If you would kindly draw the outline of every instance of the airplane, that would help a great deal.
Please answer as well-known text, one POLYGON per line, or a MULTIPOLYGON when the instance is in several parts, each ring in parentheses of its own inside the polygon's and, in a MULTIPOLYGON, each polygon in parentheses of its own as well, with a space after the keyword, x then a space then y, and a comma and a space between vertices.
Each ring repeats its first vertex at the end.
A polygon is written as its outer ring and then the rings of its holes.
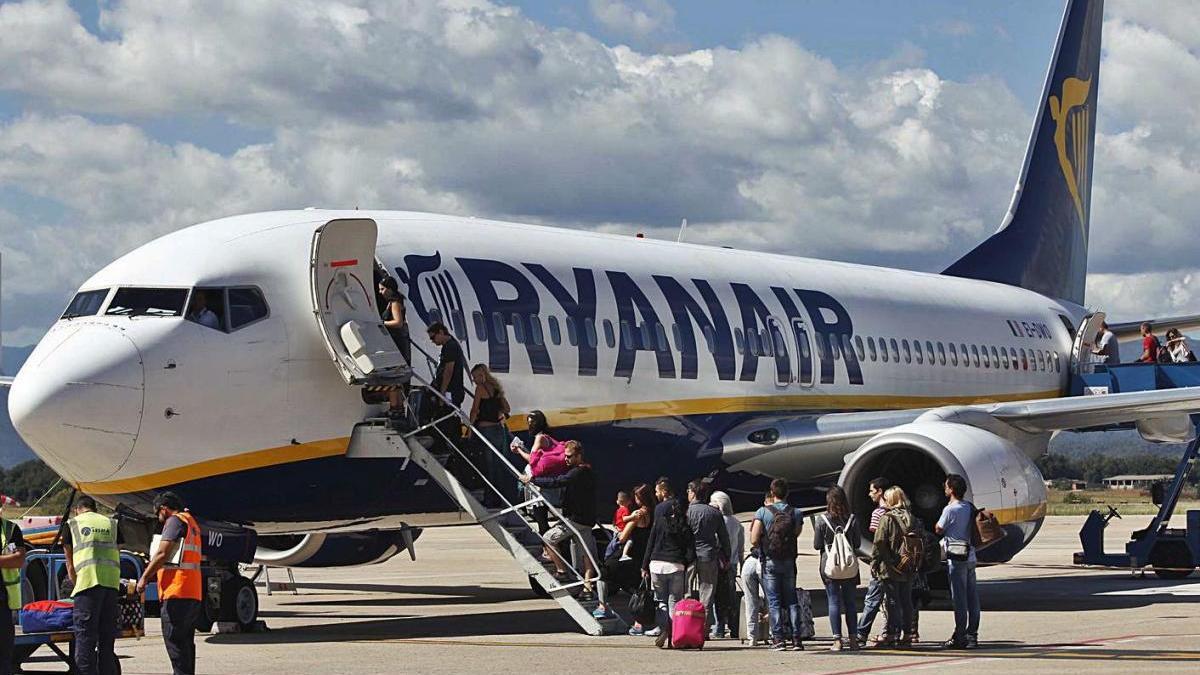
MULTIPOLYGON (((679 483, 700 476, 744 499, 758 499, 773 476, 804 485, 843 485, 857 514, 869 515, 866 482, 885 474, 911 495, 917 515, 933 523, 944 501, 941 485, 948 472, 966 476, 974 504, 993 511, 1010 536, 979 554, 981 562, 1007 562, 1033 539, 1046 513, 1046 488, 1034 463, 1056 431, 1120 422, 1135 424, 1146 436, 1178 440, 1179 419, 1200 411, 1200 388, 1067 398, 1070 374, 1086 364, 1102 314, 1085 307, 1085 291, 1103 0, 1068 0, 1012 202, 998 231, 939 274, 464 217, 397 211, 307 209, 242 215, 202 223, 155 239, 107 265, 84 283, 12 382, 8 409, 17 430, 39 457, 83 493, 146 512, 155 493, 173 489, 204 517, 245 525, 259 533, 260 559, 284 565, 375 563, 411 546, 397 531, 474 522, 420 466, 395 457, 357 457, 348 452, 353 427, 382 410, 360 395, 374 365, 360 353, 364 340, 386 358, 396 345, 379 347, 372 270, 379 264, 400 280, 415 349, 414 372, 437 351, 423 329, 444 321, 472 363, 487 363, 507 389, 515 432, 529 410, 544 410, 558 438, 580 439, 596 469, 602 513, 615 491, 667 475, 679 483), (200 293, 218 319, 215 329, 185 317, 200 293)), ((1169 321, 1184 329, 1200 325, 1194 315, 1169 321)))

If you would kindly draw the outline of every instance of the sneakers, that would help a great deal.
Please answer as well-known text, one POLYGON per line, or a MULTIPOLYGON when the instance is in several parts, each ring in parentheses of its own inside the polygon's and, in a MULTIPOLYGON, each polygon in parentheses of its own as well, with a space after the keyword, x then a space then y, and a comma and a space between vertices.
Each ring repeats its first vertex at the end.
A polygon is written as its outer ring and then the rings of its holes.
POLYGON ((592 613, 592 616, 597 619, 604 619, 610 617, 611 615, 610 611, 606 607, 602 606, 598 606, 592 613))
POLYGON ((973 650, 979 648, 978 641, 978 637, 969 635, 965 638, 964 649, 973 650))
POLYGON ((856 636, 856 642, 859 647, 865 647, 869 645, 869 635, 866 633, 858 633, 856 636))
POLYGON ((838 652, 842 651, 843 647, 843 643, 841 638, 834 638, 834 639, 828 651, 834 652, 838 652))
POLYGON ((645 630, 639 625, 635 625, 628 630, 628 635, 633 636, 643 636, 647 634, 645 630))
POLYGON ((770 650, 779 652, 788 651, 788 647, 786 643, 782 641, 775 641, 770 645, 770 650))
POLYGON ((619 562, 625 562, 633 560, 634 559, 627 555, 623 555, 619 558, 619 562))
POLYGON ((804 647, 801 640, 795 639, 792 644, 791 651, 804 651, 804 647))
POLYGON ((658 637, 662 633, 662 629, 657 626, 649 630, 644 630, 642 634, 647 637, 658 637))
POLYGON ((848 641, 847 649, 854 651, 860 649, 860 643, 856 636, 851 636, 848 641))
POLYGON ((951 639, 947 640, 940 645, 944 649, 962 649, 966 648, 966 641, 960 641, 952 637, 951 639))

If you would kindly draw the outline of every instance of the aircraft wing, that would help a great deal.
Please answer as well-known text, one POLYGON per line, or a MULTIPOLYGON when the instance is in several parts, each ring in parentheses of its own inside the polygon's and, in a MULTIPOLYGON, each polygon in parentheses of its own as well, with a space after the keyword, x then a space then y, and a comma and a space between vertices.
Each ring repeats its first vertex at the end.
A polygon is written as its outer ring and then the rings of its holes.
MULTIPOLYGON (((1200 315, 1190 315, 1161 319, 1146 319, 1152 324, 1155 334, 1161 336, 1169 329, 1175 328, 1184 333, 1200 329, 1200 315)), ((1140 326, 1143 321, 1135 321, 1133 322, 1109 323, 1109 328, 1119 340, 1140 336, 1140 326)))
POLYGON ((956 405, 937 408, 887 411, 836 413, 814 416, 778 416, 748 420, 728 431, 722 440, 722 457, 728 461, 731 469, 778 475, 783 466, 803 466, 815 478, 835 476, 844 458, 874 436, 905 424, 920 421, 942 421, 984 428, 1007 436, 1023 436, 1123 423, 1134 423, 1146 439, 1170 442, 1187 441, 1193 430, 1188 414, 1200 413, 1200 386, 1160 390, 971 405, 956 405))

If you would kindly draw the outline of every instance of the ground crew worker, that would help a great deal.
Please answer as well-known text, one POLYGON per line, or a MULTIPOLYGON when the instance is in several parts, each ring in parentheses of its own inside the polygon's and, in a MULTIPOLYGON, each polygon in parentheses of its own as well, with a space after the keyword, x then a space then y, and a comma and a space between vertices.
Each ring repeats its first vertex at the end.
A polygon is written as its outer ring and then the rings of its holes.
POLYGON ((27 547, 19 527, 15 523, 0 517, 0 578, 3 582, 0 586, 5 597, 6 609, 0 611, 0 675, 11 675, 15 634, 12 613, 21 608, 21 569, 24 563, 27 547))
POLYGON ((117 525, 115 521, 96 512, 96 503, 91 497, 82 496, 76 502, 63 539, 67 575, 73 584, 75 649, 75 665, 81 675, 112 675, 118 672, 114 647, 119 630, 118 592, 120 580, 120 557, 117 542, 117 525))
POLYGON ((164 641, 175 675, 195 675, 195 625, 200 615, 202 595, 201 549, 202 543, 199 525, 194 517, 185 510, 183 500, 174 492, 163 492, 155 498, 153 505, 156 516, 163 525, 161 542, 138 582, 137 590, 143 592, 152 573, 157 575, 158 592, 161 604, 161 622, 164 641), (183 546, 179 565, 167 563, 178 546, 183 546))

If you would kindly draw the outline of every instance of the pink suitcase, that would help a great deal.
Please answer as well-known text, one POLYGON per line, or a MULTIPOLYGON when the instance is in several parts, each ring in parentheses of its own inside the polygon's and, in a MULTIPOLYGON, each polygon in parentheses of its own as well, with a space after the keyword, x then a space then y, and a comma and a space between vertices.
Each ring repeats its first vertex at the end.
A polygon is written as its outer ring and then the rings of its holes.
POLYGON ((706 627, 706 609, 704 604, 696 599, 684 598, 675 605, 675 612, 672 621, 672 647, 679 649, 703 649, 707 632, 706 627))

